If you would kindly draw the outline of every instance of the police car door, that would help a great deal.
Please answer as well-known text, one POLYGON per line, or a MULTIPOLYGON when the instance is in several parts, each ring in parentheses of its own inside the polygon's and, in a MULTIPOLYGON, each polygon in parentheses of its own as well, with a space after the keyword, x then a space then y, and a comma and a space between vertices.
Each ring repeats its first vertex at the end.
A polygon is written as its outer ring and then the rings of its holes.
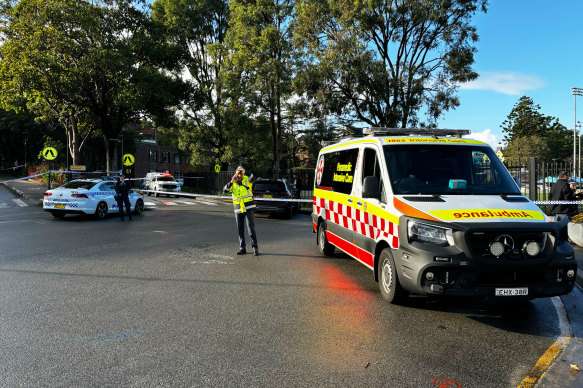
POLYGON ((112 181, 108 181, 101 184, 99 188, 101 198, 106 201, 110 213, 112 210, 118 211, 118 205, 114 198, 115 194, 115 188, 116 182, 112 181))
POLYGON ((361 151, 358 182, 355 186, 355 194, 359 199, 356 204, 362 215, 360 218, 363 220, 356 228, 355 239, 356 244, 359 248, 360 261, 370 263, 374 253, 378 231, 381 229, 379 217, 375 217, 376 209, 385 209, 387 198, 384 182, 384 167, 380 162, 380 158, 377 150, 374 145, 367 145, 361 151), (365 192, 365 181, 370 189, 371 185, 376 186, 377 190, 365 192))

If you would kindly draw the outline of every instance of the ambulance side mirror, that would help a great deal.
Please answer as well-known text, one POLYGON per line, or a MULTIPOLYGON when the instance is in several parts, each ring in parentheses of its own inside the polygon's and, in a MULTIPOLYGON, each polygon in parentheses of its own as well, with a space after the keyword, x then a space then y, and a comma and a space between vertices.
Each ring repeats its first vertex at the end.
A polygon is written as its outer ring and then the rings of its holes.
POLYGON ((380 199, 379 181, 376 176, 368 176, 364 178, 362 194, 363 198, 373 198, 380 199))

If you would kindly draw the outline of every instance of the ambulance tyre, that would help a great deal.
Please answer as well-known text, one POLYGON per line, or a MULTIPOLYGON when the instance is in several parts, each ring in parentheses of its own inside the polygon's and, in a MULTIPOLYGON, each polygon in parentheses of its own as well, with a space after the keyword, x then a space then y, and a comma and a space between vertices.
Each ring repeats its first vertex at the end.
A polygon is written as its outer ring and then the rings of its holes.
POLYGON ((397 304, 403 301, 407 294, 401 286, 399 282, 393 257, 390 248, 385 248, 381 253, 378 262, 378 280, 380 292, 384 300, 390 303, 397 304))
POLYGON ((319 250, 322 255, 329 256, 333 256, 335 249, 334 245, 330 244, 327 239, 326 234, 326 225, 324 221, 319 223, 318 232, 318 242, 319 250))

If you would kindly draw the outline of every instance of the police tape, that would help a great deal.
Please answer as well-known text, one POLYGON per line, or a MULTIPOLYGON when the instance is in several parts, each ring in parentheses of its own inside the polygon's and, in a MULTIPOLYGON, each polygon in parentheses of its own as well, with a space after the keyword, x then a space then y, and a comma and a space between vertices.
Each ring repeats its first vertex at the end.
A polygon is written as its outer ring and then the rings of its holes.
MULTIPOLYGON (((136 189, 131 189, 135 192, 144 193, 150 193, 166 195, 173 195, 181 197, 194 198, 198 197, 220 199, 227 200, 231 200, 231 196, 226 196, 206 194, 200 194, 181 192, 176 192, 160 191, 136 189)), ((93 174, 91 175, 99 174, 99 172, 94 172, 86 173, 88 172, 70 171, 51 170, 45 172, 20 178, 13 179, 4 181, 0 181, 1 184, 24 180, 32 179, 38 177, 48 174, 65 174, 69 173, 82 174, 93 174)), ((313 203, 313 199, 302 199, 280 198, 264 198, 256 196, 254 198, 255 201, 279 202, 284 202, 313 203)), ((575 201, 550 201, 533 201, 534 204, 539 205, 583 205, 583 200, 575 201)), ((128 180, 140 181, 146 178, 132 178, 128 180)))
MULTIPOLYGON (((233 197, 225 195, 200 194, 194 193, 179 192, 159 191, 149 190, 135 189, 131 189, 135 192, 142 194, 155 194, 171 196, 191 198, 196 199, 197 197, 219 199, 231 202, 233 197)), ((254 201, 281 202, 313 203, 313 199, 303 199, 281 198, 262 198, 254 195, 254 201)))
POLYGON ((21 165, 13 166, 8 168, 0 169, 0 171, 3 171, 16 170, 21 167, 22 167, 26 166, 23 164, 21 165))

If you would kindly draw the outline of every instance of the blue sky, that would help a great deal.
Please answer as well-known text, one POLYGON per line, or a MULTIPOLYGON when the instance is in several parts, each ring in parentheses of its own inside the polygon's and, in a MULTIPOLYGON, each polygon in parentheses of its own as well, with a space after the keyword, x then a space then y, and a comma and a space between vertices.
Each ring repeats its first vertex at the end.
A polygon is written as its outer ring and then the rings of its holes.
MULTIPOLYGON (((472 129, 472 138, 484 140, 494 147, 502 141, 503 135, 500 126, 523 94, 529 96, 541 107, 540 113, 558 118, 561 124, 572 130, 574 123, 574 100, 571 87, 583 87, 583 0, 490 0, 487 14, 479 13, 474 19, 480 39, 477 45, 474 68, 480 75, 477 81, 462 85, 459 91, 460 105, 457 109, 445 113, 438 122, 439 128, 457 128, 472 129)), ((583 97, 577 97, 577 120, 583 122, 583 97)))

